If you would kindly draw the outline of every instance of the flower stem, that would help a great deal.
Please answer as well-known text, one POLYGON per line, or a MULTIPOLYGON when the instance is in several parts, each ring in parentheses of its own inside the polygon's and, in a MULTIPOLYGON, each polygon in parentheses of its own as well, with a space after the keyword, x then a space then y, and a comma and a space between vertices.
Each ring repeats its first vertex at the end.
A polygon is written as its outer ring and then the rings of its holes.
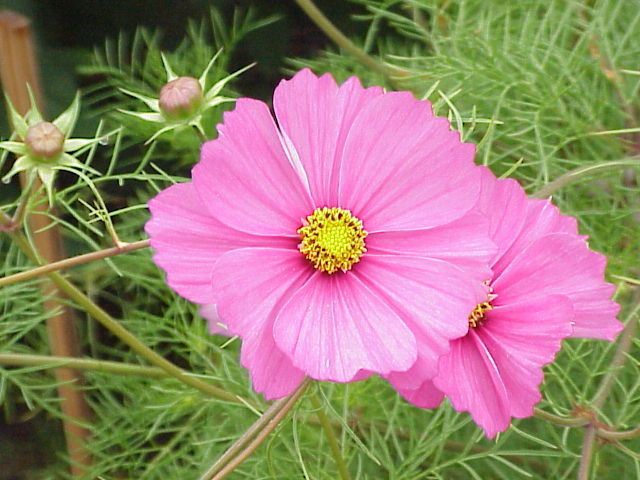
POLYGON ((633 157, 626 159, 603 162, 577 168, 566 173, 554 180, 550 182, 537 191, 532 196, 538 198, 546 198, 550 196, 558 190, 577 181, 589 176, 606 172, 619 170, 624 168, 635 167, 640 167, 640 157, 633 157))
POLYGON ((638 303, 630 313, 625 327, 619 339, 618 346, 611 362, 610 367, 601 382, 598 390, 592 400, 591 404, 594 408, 599 409, 603 406, 615 383, 616 378, 626 361, 628 353, 632 346, 638 327, 638 320, 636 317, 640 311, 640 291, 634 296, 638 303))
POLYGON ((10 231, 13 224, 12 222, 12 218, 5 213, 4 211, 0 211, 0 232, 6 231, 10 231))
MULTIPOLYGON (((608 372, 602 380, 600 386, 591 403, 592 407, 596 410, 601 409, 610 393, 614 385, 616 376, 624 365, 629 351, 633 344, 638 325, 637 314, 640 309, 640 292, 633 297, 639 302, 629 315, 625 328, 619 340, 618 346, 613 358, 608 372)), ((595 440, 599 432, 598 426, 592 423, 585 428, 585 433, 583 439, 583 444, 578 473, 578 480, 589 480, 590 475, 591 461, 595 445, 595 440)))
POLYGON ((599 429, 598 436, 607 440, 615 441, 626 440, 634 439, 640 437, 640 425, 630 430, 624 431, 611 431, 603 429, 599 429))
POLYGON ((409 73, 403 70, 385 65, 376 60, 361 49, 356 45, 333 24, 311 0, 295 0, 300 7, 317 26, 335 43, 346 52, 352 55, 361 63, 365 66, 383 75, 394 89, 398 89, 392 76, 407 76, 409 73))
MULTIPOLYGON (((46 275, 57 287, 87 313, 101 324, 135 352, 155 366, 165 371, 169 375, 190 386, 206 394, 218 399, 236 403, 239 401, 246 405, 246 400, 221 388, 219 388, 201 380, 170 362, 152 350, 107 313, 76 287, 57 272, 50 272, 46 275)), ((35 263, 39 263, 39 256, 22 234, 10 234, 14 241, 21 250, 35 263)))
POLYGON ((615 441, 634 439, 640 436, 640 426, 624 431, 613 430, 608 427, 596 424, 584 417, 563 417, 552 414, 536 408, 535 411, 535 417, 560 426, 569 427, 578 427, 593 426, 598 437, 608 440, 615 441))
POLYGON ((21 226, 23 222, 27 211, 27 207, 36 178, 36 175, 33 171, 29 176, 26 184, 22 191, 19 201, 18 205, 15 211, 12 219, 12 223, 17 227, 21 226))
POLYGON ((593 424, 586 427, 584 436, 577 478, 579 480, 589 480, 590 474, 590 467, 594 449, 596 436, 596 428, 593 424))
POLYGON ((256 422, 200 477, 200 480, 220 480, 224 478, 250 456, 285 417, 305 391, 311 381, 305 380, 294 393, 289 396, 274 402, 256 422))
POLYGON ((310 400, 317 414, 320 424, 324 431, 328 441, 330 449, 338 470, 341 480, 350 480, 351 478, 347 465, 342 455, 338 440, 332 424, 325 412, 321 401, 317 393, 310 397, 310 400))
POLYGON ((536 408, 534 413, 535 417, 549 422, 560 426, 569 427, 579 427, 587 425, 589 422, 586 418, 572 417, 563 417, 553 414, 547 412, 540 409, 536 408))
POLYGON ((165 378, 170 376, 167 372, 157 367, 150 367, 126 363, 85 358, 57 356, 25 354, 13 353, 2 353, 0 356, 0 365, 19 367, 41 367, 47 369, 53 369, 63 367, 71 368, 79 370, 85 370, 103 373, 109 373, 118 375, 137 376, 152 378, 165 378))
POLYGON ((110 257, 148 247, 151 242, 147 239, 134 242, 81 255, 50 263, 31 269, 1 278, 0 279, 0 287, 27 280, 53 272, 62 270, 110 257))

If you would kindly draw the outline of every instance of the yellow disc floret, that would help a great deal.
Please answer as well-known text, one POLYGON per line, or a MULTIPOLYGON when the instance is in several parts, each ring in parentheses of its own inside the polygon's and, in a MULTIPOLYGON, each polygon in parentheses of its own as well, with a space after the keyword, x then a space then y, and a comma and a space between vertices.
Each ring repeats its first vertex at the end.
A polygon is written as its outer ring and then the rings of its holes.
POLYGON ((340 270, 345 272, 351 269, 353 265, 359 262, 361 257, 366 251, 364 240, 368 233, 363 229, 362 222, 348 210, 335 207, 331 208, 324 207, 317 209, 307 217, 304 225, 297 230, 301 238, 301 242, 298 247, 300 251, 312 264, 318 270, 331 274, 340 270))
POLYGON ((478 304, 471 313, 468 318, 470 328, 475 328, 482 324, 484 319, 485 313, 493 309, 493 308, 489 301, 478 304))

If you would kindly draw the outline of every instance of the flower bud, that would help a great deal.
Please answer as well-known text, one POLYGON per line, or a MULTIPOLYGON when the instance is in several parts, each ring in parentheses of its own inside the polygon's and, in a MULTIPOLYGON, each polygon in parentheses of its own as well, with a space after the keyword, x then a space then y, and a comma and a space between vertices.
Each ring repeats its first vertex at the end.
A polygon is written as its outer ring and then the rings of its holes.
POLYGON ((175 119, 187 117, 193 113, 201 104, 203 97, 203 92, 199 81, 191 77, 179 77, 164 85, 160 91, 159 100, 159 107, 163 114, 168 118, 175 119))
POLYGON ((63 133, 53 123, 47 122, 40 122, 29 127, 26 134, 24 142, 32 156, 45 160, 52 159, 63 152, 65 138, 63 133))

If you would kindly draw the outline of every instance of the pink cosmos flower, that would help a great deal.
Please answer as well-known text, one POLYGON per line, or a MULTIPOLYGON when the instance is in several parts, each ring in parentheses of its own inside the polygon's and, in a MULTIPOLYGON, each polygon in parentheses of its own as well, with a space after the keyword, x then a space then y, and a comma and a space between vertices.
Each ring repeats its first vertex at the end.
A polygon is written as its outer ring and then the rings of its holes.
POLYGON ((416 100, 409 92, 385 92, 380 88, 363 88, 355 77, 338 86, 329 74, 319 78, 306 69, 276 87, 274 98, 275 121, 265 103, 247 98, 238 99, 235 110, 225 114, 218 138, 203 145, 201 159, 192 172, 192 182, 175 185, 162 192, 149 203, 152 217, 146 227, 155 251, 154 261, 166 272, 169 285, 182 296, 203 306, 202 313, 210 318, 213 332, 225 325, 229 332, 242 338, 241 362, 250 372, 254 388, 270 399, 290 394, 305 377, 346 383, 374 373, 385 374, 409 369, 419 359, 436 373, 437 359, 449 349, 449 341, 467 333, 469 312, 485 294, 481 283, 488 275, 487 265, 496 248, 487 236, 488 221, 471 210, 479 198, 481 170, 473 164, 474 146, 462 143, 444 118, 434 118, 429 102, 416 100))
POLYGON ((488 282, 487 297, 469 314, 469 334, 451 342, 451 351, 440 358, 438 374, 433 378, 430 370, 414 368, 408 372, 391 375, 391 382, 407 400, 423 408, 432 408, 440 404, 445 394, 457 411, 469 411, 474 420, 490 438, 509 427, 510 419, 532 416, 535 404, 541 400, 539 386, 543 379, 542 367, 551 362, 566 337, 586 337, 613 340, 623 327, 616 317, 620 307, 610 299, 615 287, 604 281, 605 257, 588 249, 585 237, 578 235, 576 219, 561 214, 550 201, 529 199, 515 180, 499 180, 487 169, 483 169, 482 190, 478 207, 490 219, 490 234, 499 249, 491 263, 493 273, 488 282))

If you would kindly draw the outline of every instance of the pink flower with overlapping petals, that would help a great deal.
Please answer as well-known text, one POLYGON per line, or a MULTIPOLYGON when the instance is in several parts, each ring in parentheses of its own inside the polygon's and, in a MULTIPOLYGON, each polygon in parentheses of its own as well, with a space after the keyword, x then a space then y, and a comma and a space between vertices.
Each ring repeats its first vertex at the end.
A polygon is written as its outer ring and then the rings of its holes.
POLYGON ((469 312, 485 294, 480 281, 488 277, 488 263, 496 249, 488 237, 488 220, 471 210, 479 198, 481 170, 473 164, 474 145, 461 143, 458 134, 450 130, 448 120, 434 117, 429 102, 416 100, 410 92, 385 92, 380 88, 363 88, 355 77, 338 86, 329 74, 319 78, 306 69, 276 87, 274 99, 275 120, 265 102, 245 98, 238 100, 234 111, 226 113, 217 139, 204 144, 200 160, 192 172, 192 182, 175 185, 160 193, 149 205, 153 217, 146 226, 155 254, 154 261, 166 271, 169 285, 182 296, 203 306, 202 313, 210 318, 213 331, 218 331, 220 322, 242 339, 241 361, 250 372, 254 388, 272 399, 291 393, 305 377, 346 383, 376 373, 383 375, 412 368, 419 357, 435 371, 438 358, 449 349, 449 341, 467 333, 469 312))
POLYGON ((565 337, 583 337, 613 340, 623 327, 616 317, 620 307, 610 299, 615 287, 604 281, 605 257, 588 249, 585 237, 578 235, 576 219, 562 215, 550 201, 529 199, 515 180, 499 180, 487 169, 483 169, 481 194, 478 209, 490 219, 490 234, 499 249, 491 264, 493 274, 487 282, 488 288, 487 297, 469 315, 469 331, 467 335, 451 342, 451 351, 440 358, 437 376, 427 369, 412 368, 409 372, 394 374, 388 378, 406 399, 422 408, 432 408, 440 404, 445 394, 457 411, 469 411, 475 421, 490 438, 509 427, 511 418, 524 418, 532 415, 535 404, 541 400, 539 386, 543 379, 543 366, 551 362, 565 337))

